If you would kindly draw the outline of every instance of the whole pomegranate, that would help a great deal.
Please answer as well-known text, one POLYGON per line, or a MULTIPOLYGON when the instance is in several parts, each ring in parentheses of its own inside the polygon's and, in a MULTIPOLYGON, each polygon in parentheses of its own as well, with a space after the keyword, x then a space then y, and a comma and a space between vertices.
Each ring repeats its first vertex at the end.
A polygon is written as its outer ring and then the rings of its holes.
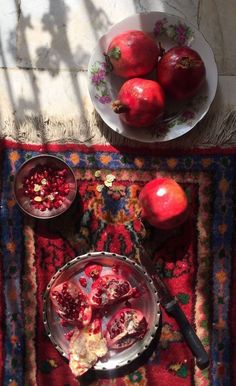
POLYGON ((172 97, 180 101, 193 97, 197 93, 205 78, 206 72, 205 66, 203 60, 197 52, 189 47, 185 46, 177 46, 179 47, 174 47, 167 51, 162 57, 157 66, 157 80, 166 92, 172 97))
POLYGON ((176 227, 182 224, 187 219, 189 212, 188 200, 186 194, 183 189, 174 179, 162 177, 151 180, 144 186, 140 193, 139 198, 142 210, 142 216, 152 225, 158 228, 168 230, 176 227))
POLYGON ((152 125, 163 115, 165 106, 165 95, 160 85, 156 81, 139 78, 134 78, 126 81, 122 86, 118 94, 118 99, 112 103, 113 112, 120 114, 120 117, 123 122, 132 127, 147 127, 152 125))
POLYGON ((160 50, 155 42, 148 34, 138 30, 128 30, 114 37, 109 46, 107 52, 107 56, 109 60, 112 65, 114 73, 119 76, 124 78, 128 78, 142 76, 147 74, 152 71, 155 67, 157 63, 160 50))

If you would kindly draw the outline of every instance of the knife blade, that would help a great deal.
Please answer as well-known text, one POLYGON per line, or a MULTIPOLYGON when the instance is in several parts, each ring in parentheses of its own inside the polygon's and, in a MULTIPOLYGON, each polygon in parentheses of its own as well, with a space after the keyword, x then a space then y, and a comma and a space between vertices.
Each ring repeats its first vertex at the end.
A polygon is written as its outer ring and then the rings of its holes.
POLYGON ((146 270, 150 277, 151 277, 156 288, 159 296, 160 302, 162 306, 170 316, 174 317, 180 328, 182 334, 192 353, 196 359, 196 363, 199 368, 202 369, 206 368, 209 364, 209 358, 207 353, 203 345, 186 316, 180 307, 175 297, 173 297, 166 285, 156 272, 156 268, 154 263, 151 258, 147 256, 145 252, 143 252, 139 255, 141 264, 146 270))

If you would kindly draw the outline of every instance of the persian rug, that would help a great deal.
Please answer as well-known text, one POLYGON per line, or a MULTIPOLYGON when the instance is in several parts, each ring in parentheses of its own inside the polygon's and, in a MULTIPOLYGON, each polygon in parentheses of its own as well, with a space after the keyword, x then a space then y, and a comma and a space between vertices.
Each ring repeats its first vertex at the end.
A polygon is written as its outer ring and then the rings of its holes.
POLYGON ((89 385, 98 386, 133 385, 147 386, 234 385, 236 362, 232 348, 235 344, 236 294, 235 237, 235 183, 236 149, 211 149, 186 151, 170 149, 154 150, 104 146, 86 147, 82 145, 24 145, 11 142, 1 142, 1 216, 0 305, 0 384, 10 386, 53 385, 64 386, 89 385), (79 255, 92 251, 107 251, 125 255, 138 261, 143 247, 155 261, 157 271, 166 283, 195 329, 210 356, 210 366, 204 370, 197 368, 192 355, 183 338, 176 322, 162 308, 162 327, 159 341, 150 356, 137 367, 111 377, 91 372, 78 381, 72 376, 67 362, 53 346, 44 329, 42 312, 44 291, 53 274, 66 262, 79 255), (13 182, 16 171, 25 160, 41 153, 54 154, 66 161, 74 170, 78 183, 78 196, 69 211, 55 220, 41 221, 26 217, 16 204, 13 194, 13 182), (146 182, 158 176, 170 176, 183 186, 190 200, 191 213, 186 223, 172 231, 161 231, 150 226, 142 220, 140 215, 139 192, 146 182), (105 186, 107 174, 112 174, 115 178, 111 186, 105 186))

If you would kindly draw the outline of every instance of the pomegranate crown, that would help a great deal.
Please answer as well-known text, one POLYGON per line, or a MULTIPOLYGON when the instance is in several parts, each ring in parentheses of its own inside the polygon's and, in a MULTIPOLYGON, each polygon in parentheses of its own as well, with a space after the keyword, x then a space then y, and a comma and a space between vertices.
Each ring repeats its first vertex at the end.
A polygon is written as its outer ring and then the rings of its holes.
POLYGON ((111 58, 114 59, 118 60, 118 58, 119 60, 121 56, 121 52, 120 48, 115 46, 116 47, 114 47, 110 50, 109 50, 107 55, 111 58))

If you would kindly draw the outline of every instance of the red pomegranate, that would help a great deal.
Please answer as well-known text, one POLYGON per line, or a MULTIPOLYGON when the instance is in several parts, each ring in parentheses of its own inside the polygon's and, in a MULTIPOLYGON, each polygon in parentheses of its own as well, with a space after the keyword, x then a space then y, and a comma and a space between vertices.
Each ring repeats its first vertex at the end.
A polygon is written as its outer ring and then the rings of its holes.
POLYGON ((138 340, 143 339, 147 331, 147 323, 146 319, 141 311, 137 309, 129 308, 124 308, 117 311, 112 317, 109 321, 107 326, 106 337, 108 347, 112 349, 123 349, 128 347, 135 343, 138 340))
POLYGON ((197 52, 189 47, 185 46, 180 46, 172 48, 165 53, 157 65, 157 80, 166 92, 172 97, 180 101, 193 97, 197 93, 205 78, 206 72, 205 66, 203 60, 197 52))
POLYGON ((121 300, 126 299, 131 297, 133 293, 133 289, 130 284, 129 281, 124 279, 118 275, 113 274, 109 275, 102 276, 93 282, 91 289, 90 296, 90 304, 95 307, 103 307, 117 302, 121 300))
POLYGON ((188 200, 185 191, 174 179, 162 177, 151 180, 144 186, 140 193, 139 198, 142 209, 142 216, 152 225, 158 228, 168 230, 176 227, 182 224, 187 219, 189 212, 188 200))
POLYGON ((92 310, 89 304, 87 295, 83 291, 79 285, 68 281, 66 281, 53 288, 50 294, 51 299, 56 311, 61 318, 67 322, 78 326, 80 328, 89 324, 91 319, 92 314, 92 310))
POLYGON ((128 30, 114 37, 109 46, 107 52, 107 57, 112 65, 115 74, 124 78, 129 78, 141 76, 145 75, 152 71, 155 67, 157 63, 160 52, 159 48, 155 42, 148 34, 138 30, 128 30))
POLYGON ((118 94, 117 100, 113 102, 112 107, 114 112, 120 114, 120 118, 123 122, 132 127, 146 127, 151 126, 163 115, 165 106, 165 95, 160 85, 156 81, 139 78, 134 78, 126 81, 122 86, 118 94))

